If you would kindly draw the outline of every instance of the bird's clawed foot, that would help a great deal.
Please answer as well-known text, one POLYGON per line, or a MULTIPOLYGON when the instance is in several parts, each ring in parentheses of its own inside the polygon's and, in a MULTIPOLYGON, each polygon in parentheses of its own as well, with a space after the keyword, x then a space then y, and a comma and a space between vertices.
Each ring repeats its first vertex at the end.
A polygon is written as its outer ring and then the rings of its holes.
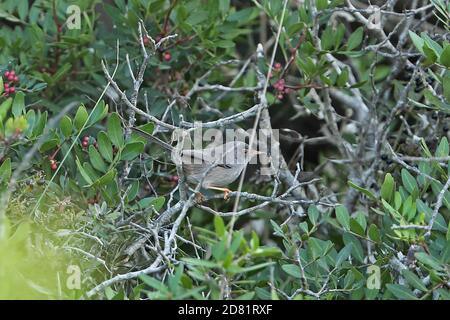
POLYGON ((230 189, 226 188, 212 187, 207 188, 209 189, 216 190, 224 192, 223 200, 224 198, 224 200, 228 200, 229 199, 229 195, 232 191, 230 189))
POLYGON ((224 200, 228 200, 229 199, 229 195, 232 191, 228 189, 224 190, 224 200))
POLYGON ((204 196, 201 192, 197 192, 195 195, 195 199, 196 203, 201 204, 205 201, 205 197, 204 196))

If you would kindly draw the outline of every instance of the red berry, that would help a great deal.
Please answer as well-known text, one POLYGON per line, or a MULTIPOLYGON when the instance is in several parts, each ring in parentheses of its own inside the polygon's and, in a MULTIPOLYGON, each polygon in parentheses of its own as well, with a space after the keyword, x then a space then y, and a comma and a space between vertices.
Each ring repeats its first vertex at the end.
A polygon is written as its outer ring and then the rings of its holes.
POLYGON ((15 76, 16 75, 14 70, 11 70, 9 74, 13 76, 15 76))
POLYGON ((8 78, 10 74, 9 70, 8 72, 7 70, 4 74, 5 77, 8 78))
POLYGON ((147 45, 150 41, 148 37, 144 36, 143 39, 144 46, 145 45, 147 45))
POLYGON ((282 67, 281 63, 278 62, 274 64, 274 68, 276 71, 280 71, 282 68, 282 67))
POLYGON ((17 82, 19 81, 19 79, 17 75, 15 76, 14 77, 14 81, 17 82))
POLYGON ((284 96, 282 95, 284 94, 278 94, 277 97, 279 100, 282 100, 284 96))
POLYGON ((11 74, 7 77, 8 81, 14 81, 15 77, 15 76, 11 74))
POLYGON ((9 93, 14 93, 15 91, 15 87, 10 87, 8 90, 9 93))
POLYGON ((83 141, 82 144, 83 147, 87 147, 89 145, 88 141, 83 141))
POLYGON ((51 169, 52 171, 56 171, 58 167, 57 163, 55 162, 51 164, 51 169))
POLYGON ((156 35, 155 42, 158 43, 162 38, 159 34, 157 37, 156 35))
POLYGON ((9 84, 7 83, 5 83, 4 86, 5 91, 9 88, 9 84))
POLYGON ((84 136, 83 139, 83 141, 89 141, 90 137, 88 136, 84 136))
POLYGON ((170 180, 173 182, 178 182, 179 178, 178 176, 174 175, 170 177, 170 180))
POLYGON ((278 90, 279 91, 283 91, 285 87, 285 81, 284 79, 280 79, 274 84, 274 88, 278 90))
POLYGON ((163 56, 164 60, 168 62, 169 61, 171 60, 171 56, 170 52, 165 52, 163 56))

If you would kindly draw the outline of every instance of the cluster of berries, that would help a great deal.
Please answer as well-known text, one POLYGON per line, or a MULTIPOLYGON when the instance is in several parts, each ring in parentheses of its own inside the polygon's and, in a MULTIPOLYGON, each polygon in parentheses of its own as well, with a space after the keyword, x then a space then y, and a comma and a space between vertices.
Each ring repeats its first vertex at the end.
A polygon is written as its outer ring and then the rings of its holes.
POLYGON ((15 83, 17 84, 19 81, 19 79, 14 70, 10 70, 12 71, 7 71, 4 73, 4 77, 6 81, 4 81, 4 96, 9 96, 9 95, 14 93, 16 89, 14 86, 14 82, 15 83))
MULTIPOLYGON (((83 148, 87 148, 90 144, 91 137, 89 136, 84 136, 81 143, 83 148)), ((93 144, 95 148, 98 148, 98 145, 96 141, 95 140, 93 144)))
MULTIPOLYGON (((280 100, 282 100, 284 98, 284 94, 285 94, 289 93, 290 89, 291 88, 287 88, 285 84, 285 80, 282 78, 280 79, 278 79, 273 86, 275 88, 276 92, 276 97, 280 100)), ((282 71, 283 67, 281 63, 278 62, 273 65, 273 71, 277 73, 278 73, 282 71)))
POLYGON ((277 96, 277 97, 279 100, 283 99, 285 93, 289 93, 288 92, 289 89, 285 87, 285 81, 284 79, 280 79, 276 81, 274 85, 273 85, 276 90, 277 96))

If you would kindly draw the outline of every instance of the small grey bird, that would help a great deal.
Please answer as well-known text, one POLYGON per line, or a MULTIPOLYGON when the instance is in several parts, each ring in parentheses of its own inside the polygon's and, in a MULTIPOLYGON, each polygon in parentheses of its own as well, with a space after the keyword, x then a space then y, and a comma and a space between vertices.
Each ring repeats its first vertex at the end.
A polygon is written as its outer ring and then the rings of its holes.
MULTIPOLYGON (((232 141, 221 145, 209 147, 202 149, 182 149, 179 156, 184 175, 189 183, 196 184, 201 183, 202 188, 216 190, 224 192, 224 198, 226 199, 231 190, 226 187, 237 179, 240 175, 244 168, 253 157, 262 153, 251 148, 244 141, 232 141)), ((171 153, 173 161, 173 156, 176 152, 175 148, 169 144, 142 130, 137 128, 131 128, 132 130, 150 141, 155 143, 171 153)))

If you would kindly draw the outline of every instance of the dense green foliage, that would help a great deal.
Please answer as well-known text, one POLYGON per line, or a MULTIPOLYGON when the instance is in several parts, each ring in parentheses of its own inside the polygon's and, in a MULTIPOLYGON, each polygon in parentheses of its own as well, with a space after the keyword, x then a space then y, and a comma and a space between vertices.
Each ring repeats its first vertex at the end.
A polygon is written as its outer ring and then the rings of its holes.
MULTIPOLYGON (((437 0, 425 10, 408 15, 409 8, 383 8, 403 14, 404 20, 387 32, 371 29, 360 20, 335 16, 336 12, 365 15, 373 12, 352 11, 340 0, 294 1, 283 8, 284 1, 124 0, 107 1, 3 0, 0 6, 0 188, 0 298, 40 298, 177 299, 450 299, 450 159, 449 154, 450 82, 449 3, 437 0), (282 148, 287 170, 297 180, 296 163, 302 171, 313 170, 315 179, 298 187, 279 176, 264 180, 250 169, 242 190, 254 196, 242 196, 238 216, 232 217, 234 197, 226 202, 216 192, 206 191, 203 203, 192 203, 182 197, 176 168, 161 150, 128 129, 135 125, 170 142, 170 133, 146 116, 145 112, 174 126, 213 121, 244 111, 261 102, 260 80, 269 73, 267 99, 273 128, 286 129, 298 139, 282 148), (74 3, 81 9, 81 29, 69 29, 67 6, 74 3), (129 107, 103 71, 102 61, 118 86, 143 115, 129 107), (73 264, 81 268, 81 288, 67 287, 73 264), (143 79, 134 98, 134 80, 142 69, 143 79), (418 17, 439 29, 432 32, 422 26, 418 17), (256 57, 258 43, 263 43, 265 57, 256 57), (326 143, 309 146, 311 136, 326 143), (212 89, 213 84, 243 90, 212 89), (274 44, 278 44, 273 66, 271 60, 274 44), (17 80, 5 75, 14 70, 17 80), (149 56, 145 62, 142 45, 149 56)), ((254 117, 232 125, 251 128, 254 117)))

